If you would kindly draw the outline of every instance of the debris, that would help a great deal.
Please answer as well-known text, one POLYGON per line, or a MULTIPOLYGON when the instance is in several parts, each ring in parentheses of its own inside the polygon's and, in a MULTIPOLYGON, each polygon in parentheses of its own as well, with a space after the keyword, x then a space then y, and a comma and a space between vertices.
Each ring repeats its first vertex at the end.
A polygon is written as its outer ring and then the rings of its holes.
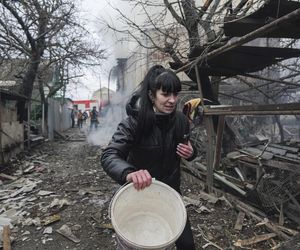
POLYGON ((46 226, 51 224, 60 220, 61 218, 59 214, 54 214, 54 215, 47 217, 46 218, 42 220, 43 225, 46 226))
POLYGON ((198 200, 196 200, 186 196, 184 196, 183 199, 184 203, 186 207, 190 205, 199 206, 201 205, 201 202, 198 200))
POLYGON ((237 219, 235 224, 234 229, 240 231, 242 229, 243 225, 243 221, 245 217, 245 213, 240 211, 238 214, 237 219))
POLYGON ((77 224, 74 225, 70 228, 75 231, 77 231, 81 229, 81 225, 77 224))
POLYGON ((278 228, 284 232, 285 232, 293 236, 300 234, 300 232, 295 230, 293 230, 289 228, 287 228, 283 226, 278 225, 278 228))
POLYGON ((46 227, 43 232, 43 234, 52 234, 53 230, 52 227, 46 227))
MULTIPOLYGON (((290 237, 279 229, 276 225, 276 224, 270 222, 266 222, 264 225, 270 230, 278 235, 281 239, 288 240, 290 239, 290 237)), ((239 205, 237 205, 237 208, 253 218, 254 219, 258 221, 263 221, 263 219, 259 216, 253 212, 250 212, 252 211, 246 209, 246 208, 239 205)))
POLYGON ((96 225, 96 228, 103 229, 115 230, 114 229, 113 227, 112 224, 109 223, 106 223, 102 224, 96 225))
POLYGON ((46 244, 47 241, 53 241, 53 238, 43 238, 42 241, 43 244, 46 244))
POLYGON ((225 201, 226 204, 231 208, 233 208, 234 207, 228 199, 223 195, 223 196, 218 199, 224 201, 225 201))
POLYGON ((28 218, 24 221, 22 223, 23 226, 29 226, 33 225, 37 226, 41 226, 41 220, 37 217, 33 219, 32 218, 28 218))
POLYGON ((57 198, 56 198, 51 202, 50 207, 51 208, 56 207, 61 208, 66 205, 67 207, 67 205, 71 205, 71 203, 66 199, 61 199, 61 200, 57 198))
POLYGON ((292 250, 300 249, 300 233, 298 233, 298 234, 294 236, 289 240, 282 243, 281 243, 277 249, 283 250, 287 250, 294 249, 292 250))
POLYGON ((237 240, 234 244, 234 246, 238 247, 242 247, 252 245, 260 242, 265 241, 277 236, 275 233, 268 233, 270 234, 258 235, 253 237, 249 239, 241 240, 242 239, 237 240))
MULTIPOLYGON (((236 185, 229 181, 224 177, 217 173, 217 171, 216 170, 213 174, 214 178, 227 186, 228 186, 239 193, 244 196, 246 196, 246 192, 240 188, 236 185)), ((206 166, 197 162, 195 162, 195 166, 200 170, 206 172, 207 170, 206 166)))
POLYGON ((218 202, 219 200, 220 199, 210 194, 206 193, 203 191, 201 191, 199 195, 199 197, 203 199, 204 200, 208 201, 210 203, 214 204, 218 202))
POLYGON ((32 166, 31 166, 24 170, 24 174, 29 174, 33 172, 35 167, 33 164, 32 166))
POLYGON ((208 243, 202 246, 203 250, 204 249, 209 246, 211 245, 220 250, 225 250, 219 246, 208 239, 208 238, 204 233, 200 226, 198 224, 198 229, 200 232, 200 233, 204 240, 208 242, 208 243))
POLYGON ((57 232, 70 240, 76 243, 79 243, 80 241, 80 239, 75 236, 72 232, 70 228, 66 225, 64 224, 62 227, 55 231, 57 232))
POLYGON ((201 205, 203 206, 201 206, 197 209, 194 210, 198 213, 202 213, 205 212, 206 213, 210 213, 211 211, 211 210, 207 208, 208 207, 201 205))
POLYGON ((37 195, 42 196, 46 196, 52 194, 53 194, 55 193, 51 191, 47 191, 41 190, 37 193, 37 195))
POLYGON ((65 136, 56 130, 54 130, 55 135, 56 135, 62 139, 65 140, 67 139, 65 136))
POLYGON ((11 219, 5 216, 1 215, 0 218, 0 229, 6 225, 12 226, 11 221, 11 219))
MULTIPOLYGON (((84 188, 86 189, 80 189, 78 190, 78 194, 82 196, 86 194, 98 195, 102 195, 104 193, 100 192, 100 191, 99 187, 98 189, 90 189, 84 188)), ((73 190, 69 190, 67 191, 71 191, 73 190)))
POLYGON ((17 179, 17 177, 12 176, 2 173, 0 173, 1 180, 3 178, 4 179, 13 180, 13 181, 17 179))

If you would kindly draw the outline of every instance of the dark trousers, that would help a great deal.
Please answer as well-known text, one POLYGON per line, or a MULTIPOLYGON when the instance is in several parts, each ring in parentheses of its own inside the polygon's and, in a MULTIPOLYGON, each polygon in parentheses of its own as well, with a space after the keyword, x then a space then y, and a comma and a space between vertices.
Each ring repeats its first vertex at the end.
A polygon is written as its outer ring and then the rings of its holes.
POLYGON ((94 127, 96 131, 98 126, 98 121, 96 120, 97 121, 91 120, 90 129, 94 129, 92 128, 94 127))
POLYGON ((190 222, 188 218, 187 217, 187 222, 184 229, 182 234, 181 235, 175 243, 177 250, 195 250, 195 245, 193 235, 191 228, 190 222))

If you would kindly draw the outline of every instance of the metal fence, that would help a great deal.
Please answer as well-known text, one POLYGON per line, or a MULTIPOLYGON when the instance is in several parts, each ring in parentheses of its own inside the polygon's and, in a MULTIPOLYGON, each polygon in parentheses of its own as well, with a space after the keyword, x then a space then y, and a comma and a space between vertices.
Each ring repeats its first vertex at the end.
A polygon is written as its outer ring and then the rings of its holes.
POLYGON ((54 140, 54 131, 56 131, 61 132, 66 130, 71 127, 71 111, 66 104, 62 104, 58 101, 50 98, 48 100, 48 136, 50 140, 54 140))

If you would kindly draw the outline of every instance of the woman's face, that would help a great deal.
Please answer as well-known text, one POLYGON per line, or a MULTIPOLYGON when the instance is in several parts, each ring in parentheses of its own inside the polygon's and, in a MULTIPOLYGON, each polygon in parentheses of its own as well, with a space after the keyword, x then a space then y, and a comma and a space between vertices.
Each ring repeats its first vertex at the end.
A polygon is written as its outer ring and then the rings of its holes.
POLYGON ((175 110, 177 101, 178 99, 178 95, 174 93, 170 93, 164 92, 160 89, 156 91, 156 95, 154 97, 154 107, 157 112, 159 112, 169 114, 173 112, 175 110))

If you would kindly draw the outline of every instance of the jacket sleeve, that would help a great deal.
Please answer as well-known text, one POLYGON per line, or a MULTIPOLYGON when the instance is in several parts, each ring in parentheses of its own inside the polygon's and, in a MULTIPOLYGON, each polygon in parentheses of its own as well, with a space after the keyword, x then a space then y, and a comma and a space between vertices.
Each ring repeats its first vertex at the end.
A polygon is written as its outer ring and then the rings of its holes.
POLYGON ((135 129, 135 123, 132 118, 128 117, 119 124, 116 131, 113 136, 109 144, 103 151, 101 157, 101 164, 105 172, 113 179, 122 185, 126 182, 126 176, 131 172, 137 171, 135 167, 126 161, 130 151, 133 146, 134 141, 135 129))
MULTIPOLYGON (((182 121, 184 124, 184 128, 185 134, 189 134, 190 136, 191 132, 190 127, 190 123, 186 116, 182 113, 180 114, 181 116, 182 121)), ((195 145, 194 146, 191 140, 190 141, 193 148, 193 155, 189 158, 185 160, 190 161, 191 161, 195 159, 197 157, 198 153, 197 149, 195 145)))

